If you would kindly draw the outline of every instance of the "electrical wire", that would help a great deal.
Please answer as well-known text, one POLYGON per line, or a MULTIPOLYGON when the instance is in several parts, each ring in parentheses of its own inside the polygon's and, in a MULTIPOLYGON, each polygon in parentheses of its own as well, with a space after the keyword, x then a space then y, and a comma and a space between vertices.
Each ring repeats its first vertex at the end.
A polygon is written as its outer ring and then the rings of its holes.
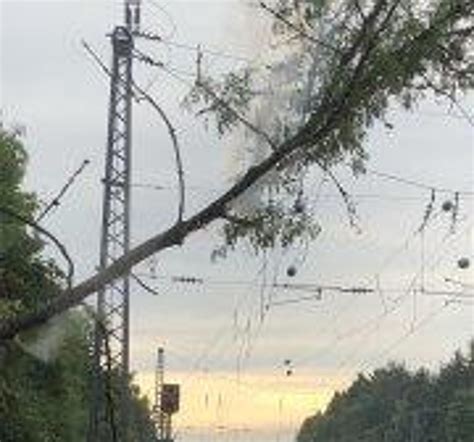
POLYGON ((82 174, 84 170, 90 163, 89 159, 85 159, 81 164, 79 168, 75 171, 60 190, 58 193, 36 218, 36 222, 41 222, 46 215, 51 211, 56 208, 60 206, 62 202, 62 198, 63 198, 74 183, 78 177, 82 174))
MULTIPOLYGON (((362 336, 373 333, 380 326, 380 322, 400 309, 414 289, 414 285, 420 274, 416 273, 406 289, 396 289, 383 290, 386 292, 402 292, 402 295, 394 299, 391 307, 383 313, 372 318, 362 324, 351 328, 337 337, 321 350, 297 362, 300 365, 311 359, 322 354, 327 355, 327 353, 334 350, 337 344, 350 338, 351 339, 362 334, 362 336)), ((435 250, 437 254, 441 254, 444 251, 442 246, 446 240, 445 236, 435 250)), ((446 291, 443 294, 444 296, 461 294, 458 292, 450 292, 446 291)), ((425 291, 425 294, 429 295, 431 291, 425 291)), ((438 292, 434 291, 436 297, 438 296, 438 292)), ((350 355, 352 359, 356 352, 350 355)), ((357 347, 362 350, 363 346, 357 347)), ((440 263, 437 260, 435 264, 440 263)))
POLYGON ((164 38, 160 41, 176 48, 194 52, 197 53, 199 47, 201 52, 212 57, 216 57, 224 59, 229 59, 233 60, 246 62, 252 64, 255 60, 248 57, 232 54, 230 52, 226 52, 222 50, 216 50, 203 48, 200 44, 194 45, 175 41, 168 39, 164 38))
POLYGON ((400 176, 392 173, 388 173, 380 171, 370 168, 366 168, 366 171, 370 174, 388 180, 393 181, 410 186, 432 191, 433 190, 439 193, 444 193, 457 194, 465 196, 474 196, 474 191, 459 190, 455 189, 431 185, 424 182, 400 176))
MULTIPOLYGON (((163 6, 157 1, 155 0, 146 0, 146 4, 147 3, 160 12, 164 15, 169 22, 171 26, 171 30, 168 35, 165 36, 166 39, 171 38, 177 33, 177 25, 175 20, 172 14, 163 6)), ((154 13, 154 15, 159 15, 156 13, 154 13)))
MULTIPOLYGON (((417 202, 426 200, 426 198, 419 196, 412 196, 390 193, 385 194, 383 193, 351 193, 351 195, 354 199, 358 199, 392 201, 395 203, 406 202, 417 202)), ((133 183, 132 187, 161 191, 175 189, 171 185, 139 183, 133 183)), ((310 207, 327 202, 322 200, 333 200, 340 199, 340 194, 326 193, 321 193, 314 198, 315 202, 310 204, 310 207)), ((209 186, 193 185, 188 185, 187 190, 204 191, 222 191, 222 188, 209 186)), ((474 198, 474 193, 464 195, 465 198, 474 198)))
POLYGON ((61 241, 60 241, 50 232, 35 221, 30 220, 24 216, 9 208, 0 206, 0 212, 7 216, 16 220, 24 224, 29 226, 52 241, 59 251, 65 260, 68 266, 68 271, 65 273, 68 290, 72 288, 73 281, 75 269, 74 264, 66 248, 61 241))
POLYGON ((389 354, 403 343, 408 339, 415 335, 420 329, 426 327, 430 323, 444 310, 452 304, 448 301, 445 301, 439 308, 435 309, 425 316, 420 320, 411 326, 406 333, 405 333, 375 356, 366 361, 362 362, 362 370, 367 369, 369 364, 379 360, 389 354))
MULTIPOLYGON (((375 321, 375 326, 365 330, 365 326, 360 330, 354 331, 358 336, 360 332, 364 334, 359 336, 361 337, 369 335, 378 330, 380 326, 380 321, 384 319, 389 315, 400 309, 401 305, 405 303, 408 298, 408 296, 413 290, 414 284, 419 275, 420 274, 416 274, 404 294, 396 299, 394 307, 396 307, 391 311, 385 312, 385 314, 380 316, 380 319, 375 321)), ((350 363, 362 350, 363 346, 359 346, 337 366, 339 371, 350 363)), ((433 295, 454 295, 455 296, 445 300, 445 304, 456 303, 461 301, 455 297, 458 293, 454 292, 439 292, 433 291, 433 295)), ((412 321, 410 329, 413 329, 414 325, 412 321)), ((428 290, 427 295, 432 294, 428 290)), ((441 244, 445 241, 444 237, 441 244)), ((440 253, 437 247, 436 250, 440 253)), ((460 294, 464 295, 464 293, 460 294)))

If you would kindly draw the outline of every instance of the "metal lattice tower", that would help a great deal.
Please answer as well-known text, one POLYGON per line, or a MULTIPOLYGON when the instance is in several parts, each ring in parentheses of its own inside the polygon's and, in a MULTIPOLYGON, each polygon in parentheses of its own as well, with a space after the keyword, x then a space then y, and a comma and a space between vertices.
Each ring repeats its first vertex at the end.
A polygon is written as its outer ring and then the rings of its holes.
POLYGON ((173 442, 172 435, 172 430, 171 413, 166 408, 164 404, 166 391, 165 389, 167 386, 164 382, 165 361, 164 354, 164 349, 160 346, 157 351, 157 356, 155 376, 155 394, 153 410, 153 417, 155 424, 157 442, 173 442))
POLYGON ((157 356, 155 376, 155 394, 153 412, 156 425, 156 430, 157 436, 159 441, 163 440, 164 436, 164 432, 165 424, 164 419, 165 417, 161 409, 161 399, 163 390, 164 378, 164 348, 159 347, 157 351, 157 356))
MULTIPOLYGON (((125 26, 116 26, 111 35, 113 54, 111 71, 105 168, 100 256, 100 270, 105 268, 129 251, 130 237, 130 185, 132 82, 132 55, 134 42, 133 33, 138 30, 140 19, 140 0, 125 0, 125 26)), ((95 373, 88 442, 128 442, 129 409, 128 384, 129 370, 129 293, 130 287, 129 276, 125 275, 98 291, 97 317, 94 352, 95 373)))

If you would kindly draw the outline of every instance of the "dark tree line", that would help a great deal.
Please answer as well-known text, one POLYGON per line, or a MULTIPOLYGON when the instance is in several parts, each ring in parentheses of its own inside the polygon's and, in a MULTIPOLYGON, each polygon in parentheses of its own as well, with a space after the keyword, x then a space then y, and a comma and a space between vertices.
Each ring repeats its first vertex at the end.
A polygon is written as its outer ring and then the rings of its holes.
POLYGON ((335 394, 326 411, 309 417, 303 424, 296 439, 300 442, 472 442, 474 435, 474 339, 466 356, 457 351, 453 358, 435 374, 430 374, 427 370, 421 369, 415 372, 409 372, 402 364, 391 363, 387 367, 375 370, 371 375, 359 375, 356 381, 344 392, 335 394))
MULTIPOLYGON (((80 314, 74 313, 61 324, 61 341, 47 359, 43 360, 25 350, 26 345, 14 342, 10 342, 3 346, 0 356, 0 442, 85 442, 87 435, 91 402, 91 383, 92 379, 90 351, 91 344, 88 340, 90 325, 80 314)), ((131 415, 130 442, 155 442, 154 426, 150 418, 150 408, 145 398, 141 397, 138 387, 130 385, 131 405, 131 415)), ((47 346, 50 335, 41 344, 47 346)))

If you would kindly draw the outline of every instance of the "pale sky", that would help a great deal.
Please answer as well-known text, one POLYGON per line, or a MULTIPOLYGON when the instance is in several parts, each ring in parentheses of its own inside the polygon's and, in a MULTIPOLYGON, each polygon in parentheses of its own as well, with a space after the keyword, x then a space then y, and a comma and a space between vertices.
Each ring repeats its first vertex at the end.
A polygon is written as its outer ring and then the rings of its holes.
MULTIPOLYGON (((461 291, 462 287, 443 281, 447 277, 465 284, 474 284, 473 270, 460 271, 455 262, 465 256, 473 260, 473 128, 459 112, 431 101, 424 103, 415 114, 406 114, 394 108, 391 119, 395 130, 375 126, 368 141, 369 169, 416 181, 419 187, 370 173, 356 180, 343 168, 335 171, 356 200, 362 232, 358 233, 349 226, 343 205, 334 187, 315 171, 313 183, 308 183, 308 200, 322 225, 322 236, 306 251, 299 248, 258 257, 243 247, 226 260, 211 264, 210 253, 220 241, 213 226, 189 238, 182 248, 166 252, 136 269, 162 294, 156 298, 133 285, 132 300, 131 365, 146 392, 152 388, 156 346, 165 345, 168 381, 182 382, 182 413, 175 419, 179 441, 290 441, 303 418, 326 404, 335 388, 345 386, 358 371, 374 369, 392 359, 405 360, 410 367, 425 365, 435 369, 458 348, 464 348, 474 333, 472 304, 445 304, 445 296, 414 295, 407 291, 411 281, 432 291, 461 291), (280 304, 308 293, 271 288, 273 282, 380 287, 377 293, 364 295, 324 292, 321 300, 280 304), (420 225, 431 195, 430 186, 447 190, 436 192, 435 210, 423 236, 413 234, 420 225), (450 216, 439 209, 443 200, 454 200, 455 193, 461 191, 458 220, 452 233, 450 216), (172 279, 183 275, 202 278, 203 284, 182 284, 172 279), (294 264, 298 271, 294 278, 286 277, 286 268, 294 264), (293 374, 286 377, 284 359, 291 359, 293 374), (275 303, 261 319, 270 298, 275 303), (154 266, 157 279, 148 279, 154 266)), ((30 157, 27 185, 48 202, 85 158, 92 162, 54 213, 43 223, 65 243, 78 268, 77 282, 92 273, 98 262, 99 228, 108 90, 107 80, 80 47, 83 38, 109 63, 110 49, 106 35, 121 18, 121 1, 0 1, 1 55, 0 100, 2 118, 7 124, 20 123, 27 128, 26 143, 30 157)), ((266 18, 248 7, 249 2, 225 1, 143 1, 143 27, 166 36, 167 44, 142 47, 187 79, 192 80, 196 52, 188 47, 199 45, 210 51, 205 58, 206 69, 216 75, 243 65, 244 60, 260 58, 266 18)), ((219 193, 236 173, 235 159, 242 147, 219 139, 180 107, 179 101, 188 87, 163 73, 136 65, 137 80, 146 85, 169 114, 181 139, 189 191, 187 215, 219 193)), ((162 191, 138 187, 133 192, 133 244, 172 223, 176 210, 176 193, 172 150, 164 129, 147 107, 134 108, 133 183, 163 185, 162 191)), ((472 109, 473 97, 464 104, 472 109)))

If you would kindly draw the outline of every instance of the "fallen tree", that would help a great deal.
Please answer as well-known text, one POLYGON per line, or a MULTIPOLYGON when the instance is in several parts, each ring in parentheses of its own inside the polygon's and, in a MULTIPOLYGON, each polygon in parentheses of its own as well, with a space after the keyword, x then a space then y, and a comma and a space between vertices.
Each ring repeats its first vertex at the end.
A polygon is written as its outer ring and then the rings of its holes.
MULTIPOLYGON (((315 237, 311 219, 301 210, 288 206, 288 200, 299 198, 302 188, 295 185, 311 166, 319 167, 331 176, 330 167, 350 159, 358 171, 362 170, 366 155, 363 144, 366 133, 378 119, 390 126, 385 117, 387 109, 398 99, 408 110, 428 94, 436 94, 455 104, 459 95, 474 88, 474 61, 472 49, 474 36, 474 2, 470 0, 433 0, 421 5, 417 1, 399 0, 292 1, 280 0, 273 6, 262 3, 262 7, 276 23, 276 35, 289 41, 286 59, 274 63, 269 75, 297 61, 302 68, 296 73, 303 88, 290 83, 284 97, 291 104, 298 98, 301 106, 295 106, 282 117, 275 108, 275 117, 269 125, 262 127, 252 121, 256 110, 265 100, 260 94, 252 92, 252 77, 256 84, 262 84, 263 73, 228 76, 221 84, 214 82, 198 73, 190 99, 192 106, 202 106, 198 114, 214 118, 221 134, 240 126, 250 133, 256 149, 266 149, 264 160, 249 166, 246 172, 227 190, 205 207, 190 217, 177 220, 175 224, 140 244, 105 269, 79 284, 51 298, 33 310, 0 321, 0 339, 10 339, 20 332, 44 323, 56 315, 81 303, 84 299, 115 279, 130 272, 132 267, 149 257, 168 248, 182 246, 188 236, 216 220, 223 220, 226 244, 233 247, 239 239, 248 239, 257 249, 272 247, 279 240, 284 247, 304 235, 315 237), (260 195, 260 205, 253 210, 242 211, 237 203, 251 191, 260 195)), ((344 189, 338 185, 343 198, 348 199, 344 189)))

